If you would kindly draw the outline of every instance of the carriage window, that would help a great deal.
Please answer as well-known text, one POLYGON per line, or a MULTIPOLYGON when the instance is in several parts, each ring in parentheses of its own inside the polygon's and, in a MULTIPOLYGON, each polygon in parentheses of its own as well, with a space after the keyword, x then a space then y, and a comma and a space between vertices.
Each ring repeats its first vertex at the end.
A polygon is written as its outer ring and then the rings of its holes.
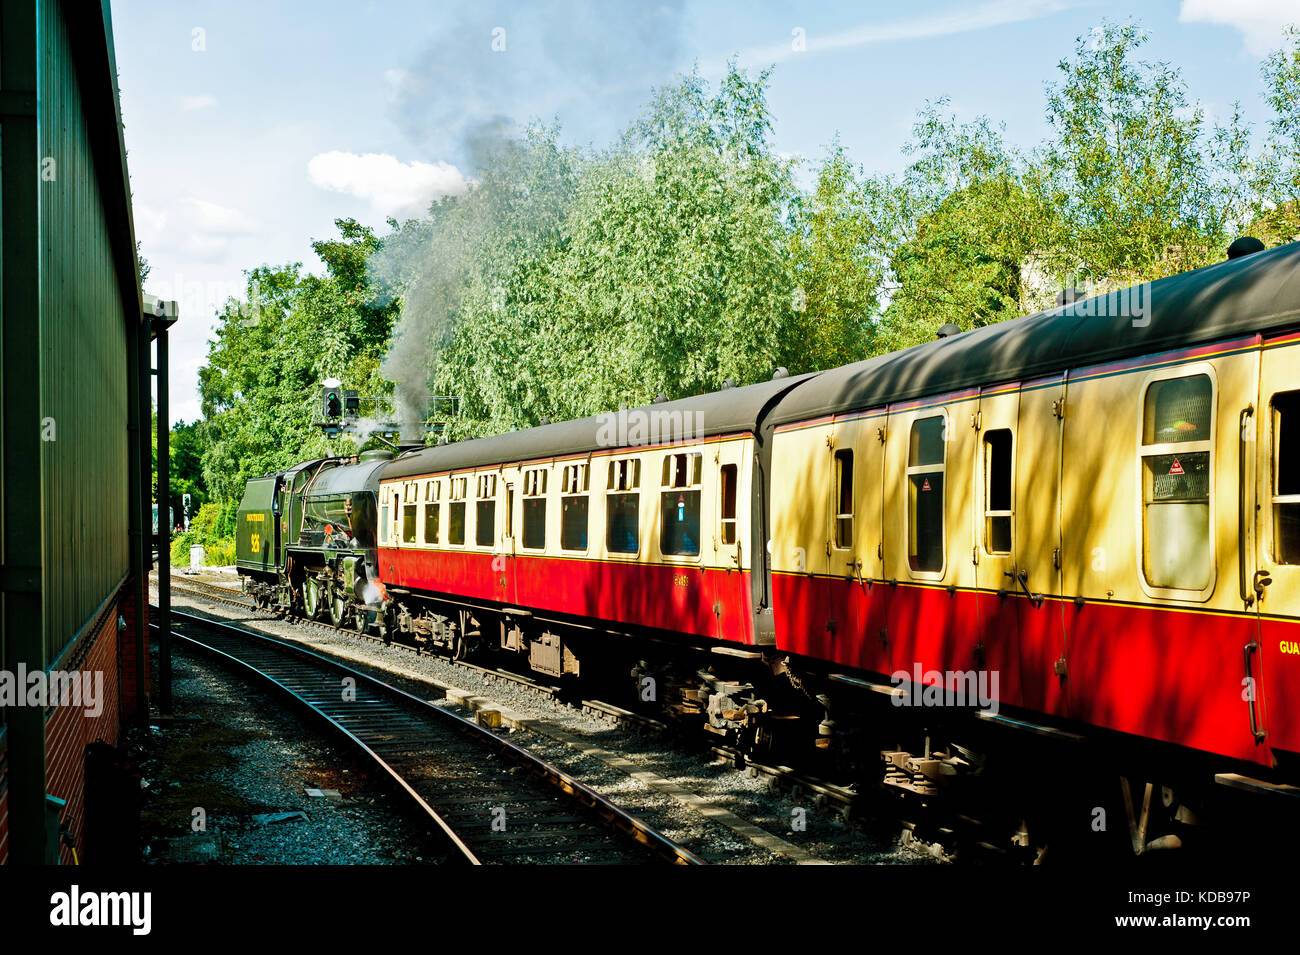
POLYGON ((639 497, 640 459, 625 459, 610 462, 608 490, 606 501, 606 545, 609 552, 636 554, 639 549, 639 497))
POLYGON ((453 478, 450 482, 450 499, 448 507, 449 514, 448 543, 452 545, 463 545, 465 541, 466 504, 465 497, 467 489, 467 478, 453 478))
POLYGON ((562 471, 561 500, 561 547, 566 550, 585 551, 588 545, 588 498, 586 494, 589 488, 588 466, 584 463, 566 466, 562 471))
POLYGON ((495 519, 497 506, 496 497, 496 475, 479 475, 476 511, 476 543, 480 546, 491 546, 495 540, 495 519))
POLYGON ((415 503, 408 503, 403 505, 402 530, 402 543, 416 543, 417 514, 419 505, 415 503))
POLYGON ((737 465, 733 464, 723 465, 720 470, 721 484, 721 516, 720 520, 721 534, 721 540, 723 544, 733 544, 737 541, 736 518, 737 465))
POLYGON ((945 416, 939 415, 916 420, 911 427, 908 460, 908 546, 909 566, 913 571, 938 572, 943 570, 945 553, 944 526, 945 416))
POLYGON ((700 552, 700 483, 702 454, 698 453, 666 454, 663 464, 662 486, 668 489, 661 492, 661 525, 660 548, 662 554, 672 556, 697 556, 700 552))
POLYGON ((1143 573, 1152 587, 1201 591, 1210 585, 1213 570, 1210 527, 1210 470, 1213 385, 1206 374, 1152 382, 1144 395, 1141 456, 1143 491, 1143 573))
POLYGON ((388 523, 389 507, 387 501, 387 495, 385 495, 385 502, 381 509, 380 521, 379 526, 381 543, 389 543, 388 530, 388 523))
POLYGON ((1010 429, 996 429, 985 432, 984 441, 985 513, 985 551, 990 554, 1010 554, 1012 547, 1012 459, 1013 441, 1010 429))
POLYGON ((1274 559, 1281 564, 1300 564, 1300 391, 1274 395, 1272 400, 1273 420, 1273 521, 1274 559))
POLYGON ((836 503, 835 526, 835 547, 843 549, 850 548, 852 544, 853 530, 853 453, 850 449, 835 452, 835 497, 836 503))
POLYGON ((439 539, 441 504, 437 501, 432 501, 425 504, 424 523, 424 542, 428 544, 437 544, 439 539))
POLYGON ((524 472, 523 501, 523 530, 521 543, 524 548, 541 549, 545 548, 546 508, 547 469, 534 469, 524 472))

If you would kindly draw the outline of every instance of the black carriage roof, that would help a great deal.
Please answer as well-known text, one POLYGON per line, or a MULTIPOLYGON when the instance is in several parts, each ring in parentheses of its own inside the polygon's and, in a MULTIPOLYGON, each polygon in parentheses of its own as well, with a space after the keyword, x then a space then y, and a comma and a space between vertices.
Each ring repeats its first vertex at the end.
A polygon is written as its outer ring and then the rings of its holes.
POLYGON ((690 434, 702 437, 755 431, 767 410, 785 392, 811 376, 793 376, 618 412, 551 424, 496 436, 475 439, 412 451, 389 463, 383 475, 385 479, 563 456, 617 447, 658 443, 649 441, 618 442, 627 436, 642 413, 682 416, 676 427, 690 429, 690 434), (623 429, 618 428, 619 415, 625 415, 623 429))
POLYGON ((1162 279, 1137 292, 1099 296, 1048 311, 988 326, 821 373, 783 398, 771 416, 776 425, 1000 382, 1032 379, 1076 368, 1300 324, 1300 243, 1293 243, 1162 279), (1148 307, 1142 325, 1134 326, 1132 317, 1114 314, 1124 301, 1148 307))

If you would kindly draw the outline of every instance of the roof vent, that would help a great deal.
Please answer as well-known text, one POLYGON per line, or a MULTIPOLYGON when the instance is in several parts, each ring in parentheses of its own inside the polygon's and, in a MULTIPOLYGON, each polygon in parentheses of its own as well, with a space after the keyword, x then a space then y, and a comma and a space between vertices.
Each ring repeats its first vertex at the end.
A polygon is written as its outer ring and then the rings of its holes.
POLYGON ((1229 260, 1266 250, 1262 241, 1254 237, 1247 236, 1236 239, 1227 249, 1227 256, 1229 260))
POLYGON ((945 339, 960 334, 963 330, 956 324, 949 323, 943 325, 937 330, 936 335, 937 339, 945 339))
POLYGON ((783 366, 779 366, 774 372, 772 376, 772 380, 782 379, 789 376, 789 372, 787 368, 783 366))
POLYGON ((735 382, 730 378, 726 378, 723 382, 720 390, 727 390, 736 387, 735 382))
POLYGON ((373 449, 362 452, 359 457, 360 462, 365 463, 390 460, 393 458, 392 452, 384 449, 373 449))
POLYGON ((668 398, 666 394, 662 392, 656 394, 653 403, 657 404, 667 402, 668 398))
POLYGON ((550 418, 546 416, 542 416, 539 420, 539 426, 543 426, 550 425, 552 422, 550 418))

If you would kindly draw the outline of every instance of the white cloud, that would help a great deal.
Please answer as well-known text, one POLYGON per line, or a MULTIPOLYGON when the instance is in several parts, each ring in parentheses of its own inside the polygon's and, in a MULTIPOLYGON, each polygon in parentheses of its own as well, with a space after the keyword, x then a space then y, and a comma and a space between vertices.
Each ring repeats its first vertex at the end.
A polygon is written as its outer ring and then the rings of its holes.
POLYGON ((218 104, 214 96, 206 94, 192 96, 180 96, 180 104, 182 111, 191 111, 214 107, 218 104))
POLYGON ((193 196, 177 200, 164 210, 141 202, 134 203, 134 216, 140 238, 145 243, 145 256, 164 244, 186 253, 200 262, 215 263, 224 261, 233 239, 260 234, 262 226, 257 220, 236 209, 193 196))
POLYGON ((308 178, 318 188, 366 199, 377 217, 411 217, 422 213, 432 199, 447 195, 463 195, 468 187, 468 181, 455 166, 441 161, 433 164, 416 161, 405 163, 388 154, 369 153, 362 155, 339 151, 317 154, 308 162, 308 178))
POLYGON ((180 201, 180 217, 194 231, 216 236, 237 236, 255 234, 261 226, 253 219, 238 210, 195 197, 186 197, 180 201))
POLYGON ((1242 33, 1246 48, 1254 56, 1261 57, 1280 46, 1283 26, 1300 22, 1300 7, 1295 0, 1182 0, 1178 19, 1184 23, 1205 23, 1230 26, 1242 33))
POLYGON ((1060 12, 1076 5, 1075 0, 988 0, 977 5, 885 23, 869 23, 828 34, 808 32, 800 36, 804 49, 797 51, 794 36, 782 43, 746 50, 740 54, 743 61, 766 63, 781 62, 805 55, 886 43, 931 38, 975 31, 1043 17, 1060 12))

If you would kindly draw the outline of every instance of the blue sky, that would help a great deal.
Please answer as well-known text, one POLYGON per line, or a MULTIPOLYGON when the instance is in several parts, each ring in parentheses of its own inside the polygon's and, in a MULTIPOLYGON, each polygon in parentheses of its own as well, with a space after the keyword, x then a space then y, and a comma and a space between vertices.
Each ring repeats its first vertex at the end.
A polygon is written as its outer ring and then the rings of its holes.
POLYGON ((459 191, 473 174, 473 132, 493 120, 557 119, 569 142, 602 146, 617 136, 654 87, 695 65, 715 79, 733 54, 750 70, 775 64, 769 91, 778 150, 817 159, 837 132, 851 159, 874 171, 898 171, 916 108, 945 95, 962 120, 984 114, 1005 124, 1010 141, 1028 147, 1045 137, 1044 88, 1075 42, 1104 19, 1138 19, 1151 35, 1145 57, 1173 62, 1210 116, 1225 116, 1238 99, 1258 128, 1268 116, 1260 101, 1259 62, 1300 12, 1298 0, 1168 0, 1124 3, 1099 0, 949 0, 900 3, 604 3, 582 0, 555 3, 277 2, 164 3, 151 0, 112 0, 114 32, 137 233, 152 268, 146 291, 181 301, 181 321, 172 334, 172 418, 198 417, 197 379, 218 304, 243 290, 242 270, 264 263, 302 262, 308 270, 320 270, 309 241, 333 236, 333 219, 350 215, 382 229, 385 215, 412 213, 436 194, 459 191))

